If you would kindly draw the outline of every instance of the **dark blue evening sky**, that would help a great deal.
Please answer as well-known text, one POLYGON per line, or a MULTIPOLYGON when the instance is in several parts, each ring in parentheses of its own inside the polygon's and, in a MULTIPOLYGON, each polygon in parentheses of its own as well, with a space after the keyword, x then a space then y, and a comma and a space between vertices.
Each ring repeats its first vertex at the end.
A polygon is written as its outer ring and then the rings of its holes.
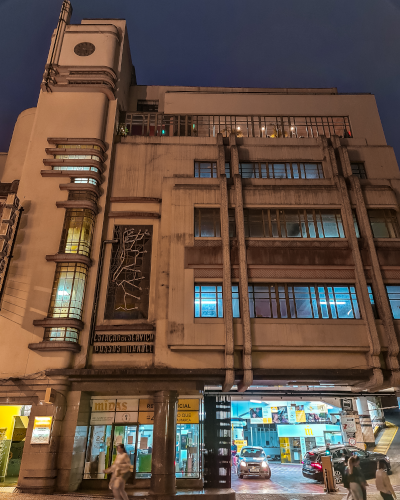
MULTIPOLYGON (((82 18, 127 18, 132 57, 139 84, 247 87, 337 87, 340 92, 372 92, 376 97, 388 144, 394 147, 400 159, 399 125, 396 118, 400 105, 400 0, 124 0, 72 0, 73 12, 72 22, 79 24, 82 18)), ((7 151, 16 119, 21 111, 36 104, 52 31, 56 27, 62 0, 0 0, 0 151, 7 151)))

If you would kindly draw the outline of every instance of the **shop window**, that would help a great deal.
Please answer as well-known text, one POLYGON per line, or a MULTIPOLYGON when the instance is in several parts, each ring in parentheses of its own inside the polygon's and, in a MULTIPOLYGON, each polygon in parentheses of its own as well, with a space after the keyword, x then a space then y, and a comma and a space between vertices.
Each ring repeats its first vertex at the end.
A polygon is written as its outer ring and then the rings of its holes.
POLYGON ((221 237, 220 212, 220 208, 194 208, 194 217, 195 237, 221 237))
POLYGON ((83 209, 67 209, 66 212, 60 246, 59 253, 68 253, 79 254, 89 256, 92 242, 95 219, 95 215, 91 210, 83 209))
POLYGON ((114 228, 113 239, 118 241, 112 245, 105 315, 105 319, 148 319, 150 281, 152 238, 153 227, 149 225, 119 225, 114 228))
POLYGON ((55 155, 55 159, 59 159, 76 160, 94 160, 100 162, 101 160, 98 156, 94 155, 78 155, 74 154, 70 155, 66 154, 62 154, 58 155, 55 155))
POLYGON ((360 178, 361 179, 367 179, 364 163, 358 162, 360 163, 353 163, 352 161, 351 166, 352 174, 355 176, 360 178))
POLYGON ((335 285, 281 284, 250 284, 249 289, 250 318, 264 318, 333 319, 360 319, 360 313, 354 286, 342 285, 335 285))
POLYGON ((392 314, 394 319, 400 319, 400 285, 386 285, 386 289, 388 296, 392 312, 392 314))
POLYGON ((394 210, 386 209, 388 210, 378 209, 376 210, 368 210, 368 215, 372 230, 374 238, 400 238, 400 230, 396 212, 394 210))
POLYGON ((112 425, 99 425, 97 426, 90 426, 89 431, 87 448, 85 460, 84 475, 84 479, 106 479, 108 475, 102 472, 111 465, 109 462, 111 441, 112 425))
POLYGON ((139 425, 138 430, 137 452, 136 471, 136 478, 147 478, 151 476, 152 451, 153 447, 153 425, 139 425))
POLYGON ((85 288, 88 269, 86 265, 75 263, 58 263, 56 269, 48 316, 54 318, 72 318, 81 319, 83 306, 85 288))
POLYGON ((345 238, 342 219, 340 210, 287 209, 283 210, 273 209, 244 209, 245 236, 256 238, 269 238, 273 237, 284 238, 345 238))
POLYGON ((200 162, 196 161, 195 164, 194 177, 199 178, 216 178, 218 177, 217 168, 217 163, 215 162, 200 162))
POLYGON ((199 444, 200 441, 199 436, 199 424, 177 424, 176 451, 176 478, 199 478, 200 474, 199 453, 200 453, 199 444))
MULTIPOLYGON (((282 179, 324 179, 324 174, 322 164, 317 162, 245 162, 241 162, 239 165, 239 173, 242 178, 259 178, 282 179)), ((227 177, 231 177, 230 165, 226 164, 225 168, 227 173, 227 177)))
POLYGON ((97 167, 89 166, 91 167, 85 166, 77 166, 64 165, 60 166, 53 166, 52 168, 53 170, 70 171, 93 171, 98 173, 100 172, 98 168, 97 167))

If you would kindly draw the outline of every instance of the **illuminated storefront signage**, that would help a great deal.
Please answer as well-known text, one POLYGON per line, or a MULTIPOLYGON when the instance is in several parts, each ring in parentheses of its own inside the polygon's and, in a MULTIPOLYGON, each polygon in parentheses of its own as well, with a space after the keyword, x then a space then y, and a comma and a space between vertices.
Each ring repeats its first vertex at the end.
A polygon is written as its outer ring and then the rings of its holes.
POLYGON ((49 444, 51 432, 53 417, 47 416, 43 417, 35 417, 33 427, 31 440, 31 444, 49 444))
POLYGON ((298 425, 279 425, 278 423, 277 427, 278 437, 300 437, 323 437, 326 430, 327 432, 327 425, 323 424, 298 425))
MULTIPOLYGON (((122 398, 118 399, 96 399, 92 400, 92 411, 90 425, 110 425, 114 423, 129 423, 150 424, 154 423, 154 399, 139 399, 122 398)), ((179 399, 177 406, 177 424, 199 424, 199 419, 200 399, 179 399)))

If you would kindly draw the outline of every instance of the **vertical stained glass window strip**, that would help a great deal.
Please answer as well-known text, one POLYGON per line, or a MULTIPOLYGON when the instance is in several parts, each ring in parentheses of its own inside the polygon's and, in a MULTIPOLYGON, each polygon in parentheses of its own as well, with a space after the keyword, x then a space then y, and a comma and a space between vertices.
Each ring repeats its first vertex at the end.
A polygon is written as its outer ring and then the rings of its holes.
POLYGON ((90 254, 94 228, 95 216, 92 210, 84 209, 67 209, 66 212, 62 234, 59 251, 61 253, 71 253, 89 256, 90 254))

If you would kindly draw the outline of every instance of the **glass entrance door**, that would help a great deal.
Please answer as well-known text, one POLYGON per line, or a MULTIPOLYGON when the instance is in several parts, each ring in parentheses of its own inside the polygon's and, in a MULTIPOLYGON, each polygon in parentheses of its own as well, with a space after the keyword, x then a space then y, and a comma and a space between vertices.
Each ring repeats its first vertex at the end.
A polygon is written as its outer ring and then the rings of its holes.
MULTIPOLYGON (((115 425, 114 430, 114 435, 112 455, 112 462, 114 462, 117 454, 117 446, 123 444, 128 455, 132 466, 132 471, 135 470, 136 453, 137 445, 137 424, 131 424, 129 425, 115 425)), ((133 479, 133 475, 129 478, 128 482, 131 482, 133 479)))

